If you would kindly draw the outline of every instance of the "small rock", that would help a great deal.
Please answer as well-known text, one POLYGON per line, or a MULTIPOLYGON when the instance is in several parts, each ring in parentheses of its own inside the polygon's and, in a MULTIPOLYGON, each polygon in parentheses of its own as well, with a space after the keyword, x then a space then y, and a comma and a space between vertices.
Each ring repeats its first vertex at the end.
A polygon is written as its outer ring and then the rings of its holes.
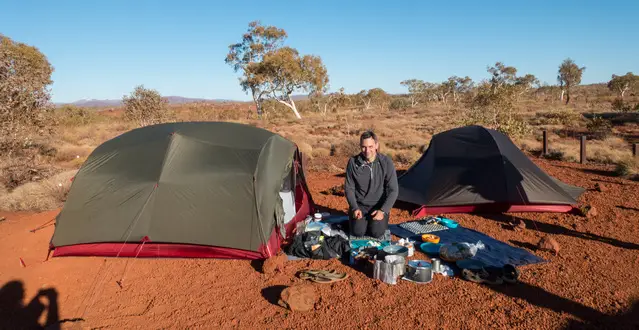
POLYGON ((272 275, 277 272, 281 272, 284 268, 286 261, 288 260, 286 255, 282 253, 275 256, 269 258, 265 260, 262 266, 262 272, 267 275, 272 275))
POLYGON ((599 214, 598 213, 597 209, 593 206, 591 206, 588 210, 586 214, 586 217, 590 219, 594 218, 595 217, 599 214))
POLYGON ((574 223, 570 226, 576 231, 581 231, 582 227, 583 226, 579 223, 574 223))
POLYGON ((604 192, 608 191, 608 188, 604 185, 599 183, 595 183, 595 190, 599 192, 604 192))
POLYGON ((514 230, 519 231, 517 230, 522 230, 526 229, 526 223, 522 220, 520 219, 516 222, 511 222, 511 226, 512 225, 514 230))
POLYGON ((538 249, 546 251, 553 252, 556 256, 560 250, 560 246, 558 242, 553 238, 547 235, 546 235, 539 241, 538 245, 538 249))
POLYGON ((314 309, 315 304, 317 297, 314 289, 312 285, 306 284, 302 284, 285 288, 281 293, 278 303, 282 307, 290 309, 292 311, 308 311, 314 309))

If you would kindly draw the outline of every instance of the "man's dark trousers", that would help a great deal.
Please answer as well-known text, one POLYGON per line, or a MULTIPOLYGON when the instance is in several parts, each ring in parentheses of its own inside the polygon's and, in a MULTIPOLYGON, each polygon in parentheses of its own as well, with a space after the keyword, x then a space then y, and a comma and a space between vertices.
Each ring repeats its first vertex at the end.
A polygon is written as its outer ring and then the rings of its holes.
POLYGON ((360 209, 362 212, 363 216, 361 219, 357 220, 353 218, 353 214, 350 215, 350 234, 359 237, 367 235, 376 238, 381 238, 384 234, 388 226, 389 218, 389 214, 384 213, 384 218, 381 220, 374 220, 371 214, 373 212, 377 209, 373 208, 369 209, 361 208, 360 209))

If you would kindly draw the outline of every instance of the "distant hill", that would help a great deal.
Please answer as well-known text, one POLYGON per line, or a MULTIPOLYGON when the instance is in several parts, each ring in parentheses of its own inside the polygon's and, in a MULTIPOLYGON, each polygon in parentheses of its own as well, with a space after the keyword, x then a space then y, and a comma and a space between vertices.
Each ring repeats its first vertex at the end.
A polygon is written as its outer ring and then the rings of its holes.
MULTIPOLYGON (((80 100, 68 103, 56 103, 56 106, 67 105, 67 104, 84 107, 107 107, 122 106, 122 100, 118 100, 110 99, 104 100, 92 99, 90 100, 80 100)), ((243 102, 241 101, 230 100, 222 99, 210 99, 192 98, 177 96, 168 96, 164 97, 169 101, 169 104, 179 104, 201 102, 210 102, 214 103, 225 102, 243 102)))

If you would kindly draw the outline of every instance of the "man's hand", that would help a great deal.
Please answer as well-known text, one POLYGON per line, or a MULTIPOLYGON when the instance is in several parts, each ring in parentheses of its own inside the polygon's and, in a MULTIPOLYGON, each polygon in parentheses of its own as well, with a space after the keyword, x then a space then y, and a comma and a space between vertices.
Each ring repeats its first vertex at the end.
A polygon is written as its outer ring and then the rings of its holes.
POLYGON ((354 218, 358 220, 362 218, 363 216, 362 211, 358 209, 356 210, 355 210, 353 214, 354 218))
POLYGON ((380 210, 377 210, 372 213, 373 219, 373 220, 380 221, 384 219, 384 212, 380 210))

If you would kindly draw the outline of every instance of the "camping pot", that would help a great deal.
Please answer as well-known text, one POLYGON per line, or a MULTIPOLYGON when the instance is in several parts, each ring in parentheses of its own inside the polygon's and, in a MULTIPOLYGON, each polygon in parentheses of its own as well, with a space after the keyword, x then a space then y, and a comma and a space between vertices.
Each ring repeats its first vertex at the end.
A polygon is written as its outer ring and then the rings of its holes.
POLYGON ((432 280, 432 264, 424 260, 412 260, 408 262, 408 268, 405 276, 409 279, 416 282, 427 283, 432 280))

